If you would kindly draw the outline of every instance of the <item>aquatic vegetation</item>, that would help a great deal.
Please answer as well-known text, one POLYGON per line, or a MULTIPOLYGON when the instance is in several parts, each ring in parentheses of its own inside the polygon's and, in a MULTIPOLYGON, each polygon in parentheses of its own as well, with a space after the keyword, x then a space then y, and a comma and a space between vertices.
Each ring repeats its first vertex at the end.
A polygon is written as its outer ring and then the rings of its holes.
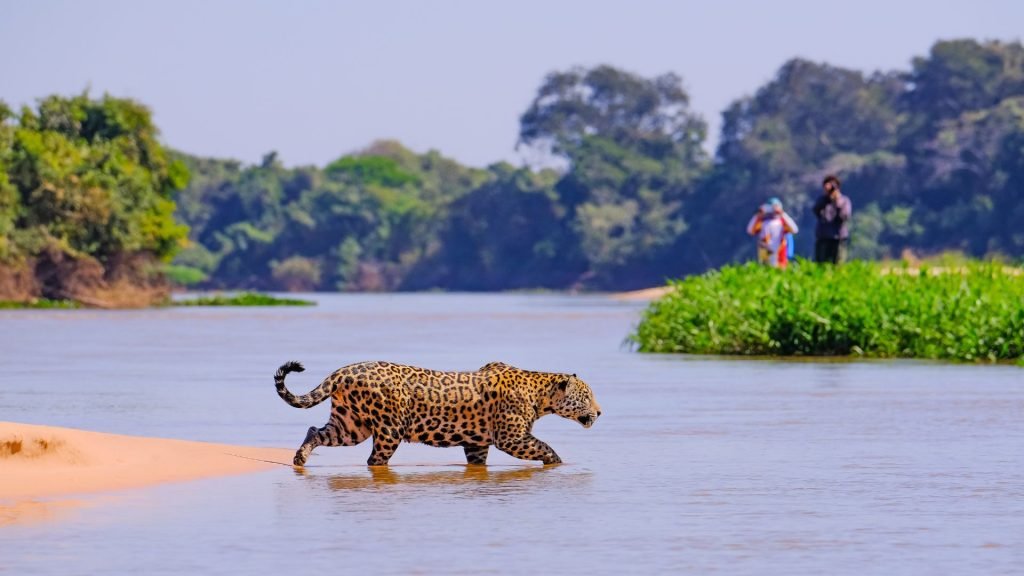
POLYGON ((232 295, 222 295, 204 296, 191 299, 176 301, 171 304, 175 306, 311 306, 316 304, 312 301, 290 298, 282 298, 254 292, 243 292, 232 295))
POLYGON ((0 309, 73 309, 82 308, 81 304, 75 301, 67 300, 34 299, 26 302, 14 301, 0 301, 0 309))
POLYGON ((717 271, 670 282, 673 291, 650 305, 630 339, 642 352, 672 352, 706 354, 831 356, 836 355, 944 359, 967 361, 1013 361, 1024 357, 1024 277, 1020 270, 993 263, 971 263, 954 268, 892 267, 876 263, 856 262, 840 267, 820 266, 802 260, 785 272, 751 264, 725 267, 717 271))

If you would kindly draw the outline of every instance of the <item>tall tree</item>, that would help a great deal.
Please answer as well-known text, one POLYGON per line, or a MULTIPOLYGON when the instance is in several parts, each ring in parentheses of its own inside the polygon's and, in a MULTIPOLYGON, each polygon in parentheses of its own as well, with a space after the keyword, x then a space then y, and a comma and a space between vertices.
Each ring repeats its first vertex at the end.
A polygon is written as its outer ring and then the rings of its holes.
POLYGON ((683 87, 681 78, 671 73, 648 79, 605 65, 589 69, 579 68, 548 74, 530 107, 520 118, 520 140, 522 144, 547 148, 557 155, 569 155, 589 137, 603 138, 625 147, 664 155, 666 147, 693 163, 703 157, 702 144, 706 135, 706 123, 689 110, 689 96, 683 87))
POLYGON ((577 68, 548 75, 530 107, 520 118, 520 143, 548 150, 568 162, 568 171, 556 187, 567 208, 567 217, 580 242, 579 251, 585 258, 588 267, 578 280, 596 287, 651 281, 651 276, 640 272, 652 269, 650 263, 662 258, 686 227, 682 206, 694 183, 707 166, 702 146, 706 133, 706 123, 689 109, 689 97, 677 75, 667 74, 648 79, 608 66, 589 69, 577 68))

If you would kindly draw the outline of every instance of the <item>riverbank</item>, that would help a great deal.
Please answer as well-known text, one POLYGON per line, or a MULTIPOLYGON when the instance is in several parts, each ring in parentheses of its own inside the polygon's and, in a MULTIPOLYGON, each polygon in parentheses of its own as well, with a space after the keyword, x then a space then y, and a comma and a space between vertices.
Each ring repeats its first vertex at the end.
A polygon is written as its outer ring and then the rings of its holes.
POLYGON ((0 525, 44 518, 73 501, 52 499, 74 495, 137 488, 166 483, 253 472, 289 464, 294 451, 288 449, 251 447, 167 439, 118 435, 74 429, 7 422, 0 423, 0 525))
POLYGON ((18 308, 84 307, 110 309, 141 308, 157 305, 168 300, 172 287, 161 274, 153 272, 158 268, 157 260, 149 253, 125 253, 110 257, 102 261, 84 254, 71 252, 56 244, 50 244, 31 257, 11 260, 0 260, 0 305, 5 308, 18 308))
POLYGON ((0 310, 15 309, 69 309, 92 308, 96 309, 147 308, 158 308, 170 306, 183 307, 250 307, 273 306, 313 306, 317 303, 312 301, 292 298, 282 298, 266 294, 254 292, 241 292, 233 295, 226 295, 217 293, 178 300, 165 300, 161 302, 144 306, 120 306, 112 305, 108 306, 94 301, 88 302, 72 300, 57 300, 37 299, 22 301, 0 300, 0 310))

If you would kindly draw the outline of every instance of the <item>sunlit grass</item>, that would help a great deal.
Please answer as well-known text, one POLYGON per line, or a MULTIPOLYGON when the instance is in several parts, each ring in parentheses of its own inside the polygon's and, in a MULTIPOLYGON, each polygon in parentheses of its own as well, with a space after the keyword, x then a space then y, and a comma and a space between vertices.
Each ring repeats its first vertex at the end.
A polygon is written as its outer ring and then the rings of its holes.
POLYGON ((649 306, 631 339, 643 352, 674 352, 707 354, 899 357, 983 361, 1013 361, 1024 357, 1024 275, 1001 264, 969 263, 939 271, 921 265, 913 274, 894 273, 891 266, 857 261, 840 267, 815 265, 801 260, 785 272, 752 264, 726 267, 703 275, 671 282, 672 292, 649 306))

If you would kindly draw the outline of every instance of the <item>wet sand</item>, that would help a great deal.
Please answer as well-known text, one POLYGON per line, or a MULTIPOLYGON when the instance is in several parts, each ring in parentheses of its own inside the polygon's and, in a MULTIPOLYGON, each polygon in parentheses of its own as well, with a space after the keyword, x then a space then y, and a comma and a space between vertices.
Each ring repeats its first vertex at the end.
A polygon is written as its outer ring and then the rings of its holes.
POLYGON ((647 301, 656 300, 666 295, 673 290, 670 286, 655 287, 625 292, 612 293, 611 297, 616 300, 623 301, 647 301))
POLYGON ((64 428, 7 422, 0 423, 0 525, 47 518, 79 501, 57 498, 69 495, 136 488, 159 484, 258 471, 282 465, 289 466, 294 451, 287 449, 249 447, 189 441, 119 435, 64 428))

